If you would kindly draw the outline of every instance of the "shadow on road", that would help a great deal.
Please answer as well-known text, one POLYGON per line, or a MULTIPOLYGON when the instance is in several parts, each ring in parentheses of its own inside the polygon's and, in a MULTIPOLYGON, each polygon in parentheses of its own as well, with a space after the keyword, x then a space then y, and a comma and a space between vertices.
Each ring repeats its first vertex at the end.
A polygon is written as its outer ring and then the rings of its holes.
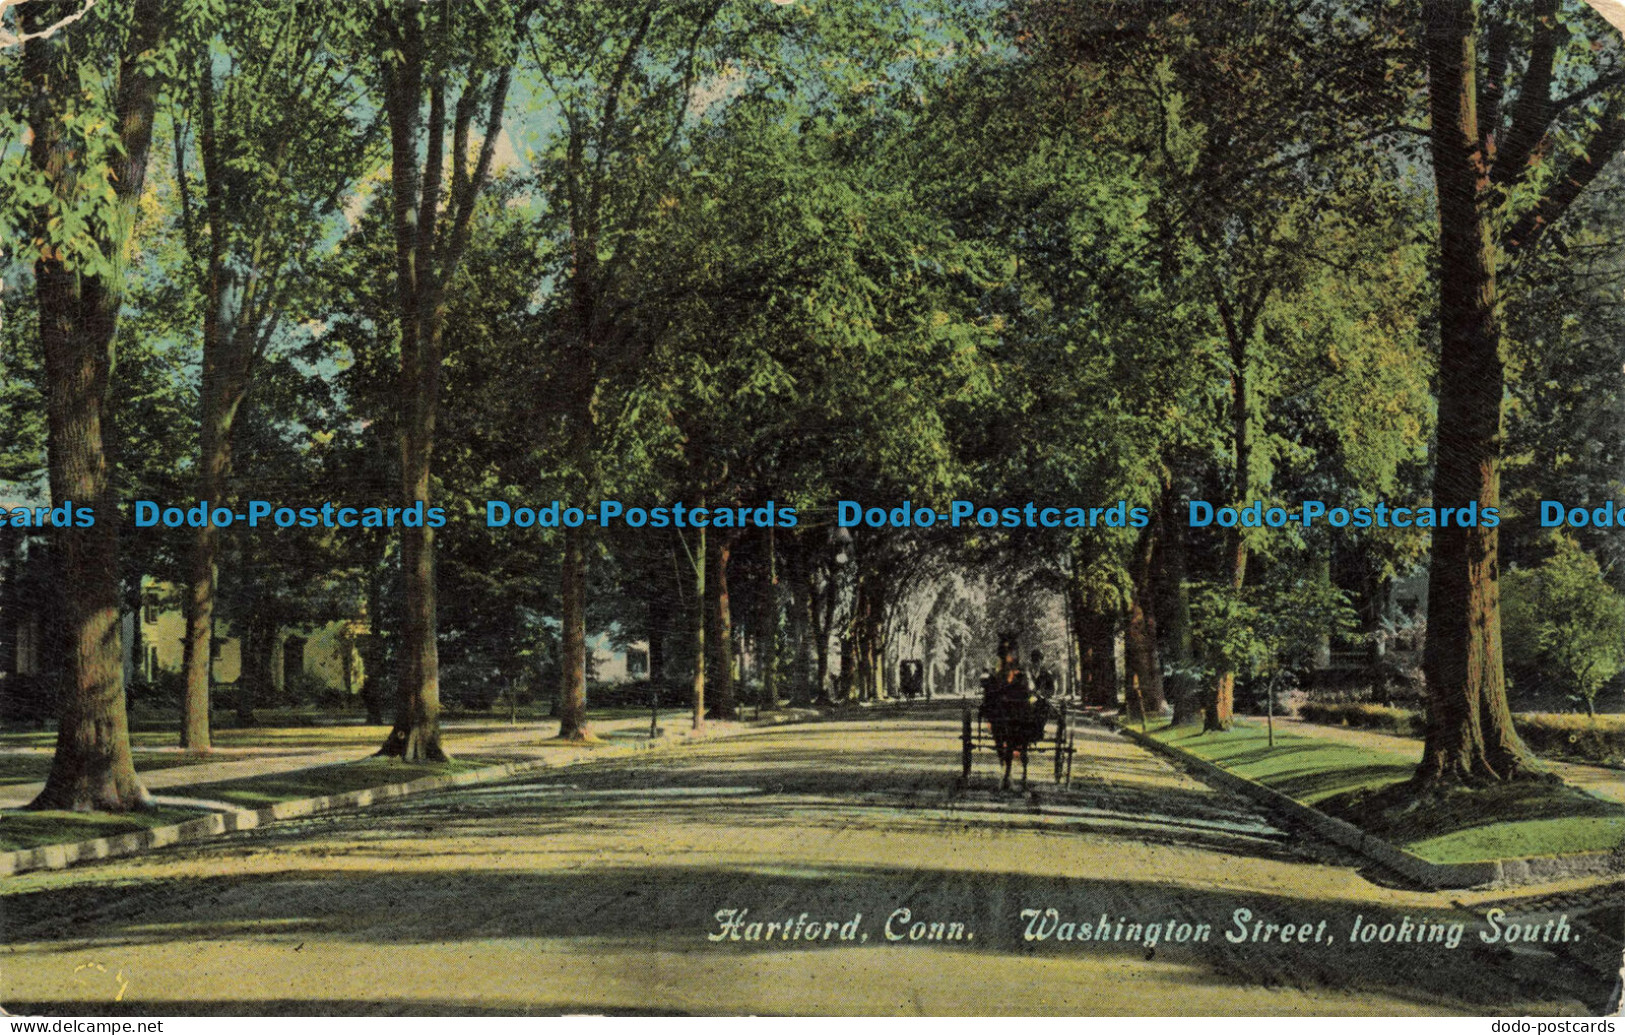
MULTIPOLYGON (((292 946, 321 938, 392 946, 487 941, 576 946, 575 952, 772 953, 787 949, 853 948, 836 937, 812 942, 708 940, 721 932, 718 910, 748 910, 747 921, 845 923, 857 917, 869 951, 888 951, 887 918, 902 943, 952 954, 1149 961, 1158 958, 1185 965, 1201 983, 1379 992, 1417 1003, 1466 1003, 1488 1014, 1507 1004, 1570 1000, 1602 1009, 1620 953, 1595 933, 1625 919, 1625 906, 1594 911, 1582 930, 1592 939, 1509 950, 1480 941, 1483 918, 1450 908, 1426 913, 1426 919, 1467 925, 1458 944, 1350 944, 1354 922, 1402 923, 1401 915, 1359 904, 1288 894, 1244 894, 1159 885, 1152 874, 1130 881, 1119 875, 1038 876, 1028 873, 858 867, 694 867, 674 865, 602 866, 574 873, 456 872, 369 873, 315 867, 247 877, 206 877, 138 885, 113 901, 104 887, 80 886, 8 897, 7 936, 37 953, 78 949, 86 938, 105 951, 177 941, 210 942, 270 938, 292 946), (1053 909, 1059 920, 1139 934, 1106 941, 1028 940, 1023 911, 1053 909), (1324 925, 1330 944, 1235 943, 1256 921, 1324 925), (913 921, 963 924, 972 940, 908 941, 913 921), (1167 933, 1184 925, 1209 925, 1206 941, 1171 942, 1167 933)), ((161 1012, 190 1013, 179 1004, 164 1004, 161 1012)))
MULTIPOLYGON (((266 1000, 219 988, 220 1000, 194 1003, 151 988, 120 1006, 157 1013, 619 1012, 631 988, 646 1012, 706 1012, 652 974, 777 975, 777 990, 808 983, 808 1000, 750 999, 748 1008, 842 1011, 841 988, 824 988, 807 970, 855 951, 863 960, 828 965, 908 989, 928 979, 979 1002, 976 982, 1001 982, 1009 997, 985 1006, 1000 1012, 1220 1012, 1241 989, 1306 991, 1299 1003, 1381 1002, 1484 1013, 1531 1008, 1601 1010, 1613 986, 1625 921, 1625 886, 1587 898, 1525 904, 1539 922, 1565 911, 1578 940, 1508 946, 1483 943, 1484 918, 1438 895, 1386 894, 1352 878, 1326 850, 1283 834, 1247 804, 1196 784, 1161 761, 1103 732, 1079 739, 1089 754, 1074 788, 1002 795, 986 768, 961 786, 952 724, 903 719, 765 732, 635 759, 598 760, 536 777, 252 831, 126 864, 54 875, 3 898, 13 1008, 86 1014, 93 1003, 65 1003, 46 980, 17 982, 18 963, 37 976, 76 965, 89 952, 151 963, 193 951, 299 976, 315 999, 267 988, 266 1000), (492 950, 522 971, 543 960, 565 970, 520 996, 487 972, 467 972, 468 997, 420 984, 365 983, 348 999, 319 983, 334 965, 360 954, 395 965, 410 950, 452 967, 492 950), (1462 924, 1455 942, 1352 941, 1358 924, 1462 924), (828 939, 745 939, 753 922, 794 925, 804 914, 828 939), (584 998, 578 974, 620 974, 622 997, 584 998), (1252 924, 1310 925, 1320 941, 1285 943, 1252 924), (1021 997, 1022 981, 1069 981, 1061 998, 1021 997), (722 910, 747 910, 734 938, 719 939, 722 910), (1054 909, 1051 937, 1031 939, 1030 920, 1054 909), (911 969, 891 970, 874 953, 908 952, 911 969), (840 926, 868 940, 840 939, 840 926)), ((726 999, 714 1011, 747 1010, 746 1000, 726 999)))

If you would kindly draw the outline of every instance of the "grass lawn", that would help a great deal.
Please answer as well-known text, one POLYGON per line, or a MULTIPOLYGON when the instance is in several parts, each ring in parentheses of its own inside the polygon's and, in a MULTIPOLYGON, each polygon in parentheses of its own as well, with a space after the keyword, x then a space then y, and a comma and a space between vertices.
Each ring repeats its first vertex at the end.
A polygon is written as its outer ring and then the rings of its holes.
POLYGON ((1154 738, 1310 805, 1350 792, 1381 787, 1409 778, 1416 768, 1416 757, 1408 752, 1369 749, 1306 733, 1286 732, 1277 725, 1273 747, 1269 746, 1265 722, 1237 717, 1233 729, 1225 733, 1201 733, 1199 725, 1161 728, 1152 732, 1154 738))
POLYGON ((52 759, 49 754, 39 753, 27 754, 0 754, 0 784, 30 783, 43 781, 48 773, 52 759))
MULTIPOLYGON (((53 757, 47 753, 28 753, 24 754, 0 754, 0 785, 36 783, 44 781, 48 775, 53 757)), ((227 760, 237 757, 228 752, 216 753, 211 756, 193 756, 176 753, 164 753, 133 751, 133 760, 138 773, 227 760)))
MULTIPOLYGON (((215 760, 233 757, 230 753, 233 749, 256 748, 276 748, 291 751, 316 751, 337 748, 380 745, 390 731, 388 726, 339 725, 335 726, 311 726, 216 728, 211 731, 212 744, 217 750, 215 760)), ((130 736, 131 747, 137 751, 173 748, 177 745, 179 719, 167 729, 133 730, 130 736)), ((0 747, 28 747, 50 749, 56 744, 55 730, 0 733, 0 747)))
POLYGON ((266 775, 172 789, 169 793, 239 805, 245 808, 257 808, 283 801, 325 796, 410 781, 427 776, 465 772, 486 768, 497 763, 496 759, 463 759, 441 764, 403 762, 397 759, 369 757, 356 761, 323 766, 281 774, 266 775))
POLYGON ((0 851, 10 851, 54 844, 73 843, 196 819, 207 814, 199 810, 162 807, 149 811, 120 814, 59 811, 7 811, 0 818, 0 851))
POLYGON ((1150 736, 1356 825, 1431 862, 1446 863, 1610 850, 1625 842, 1625 807, 1596 799, 1556 781, 1536 780, 1487 789, 1456 789, 1430 794, 1418 803, 1403 785, 1416 769, 1415 753, 1368 748, 1314 735, 1312 726, 1288 733, 1277 728, 1274 747, 1269 746, 1263 721, 1238 718, 1231 732, 1202 734, 1199 727, 1162 727, 1150 736))
MULTIPOLYGON (((342 748, 378 748, 390 732, 389 726, 341 725, 337 726, 312 726, 217 728, 211 731, 212 744, 218 749, 249 748, 271 748, 290 751, 319 751, 342 748)), ((173 745, 176 734, 172 731, 132 733, 133 746, 173 745)))
MULTIPOLYGON (((410 764, 376 757, 279 774, 164 789, 162 794, 226 802, 246 808, 258 808, 284 801, 324 796, 414 780, 425 776, 485 769, 507 759, 490 756, 474 756, 444 764, 410 764)), ((0 819, 0 852, 51 844, 72 843, 195 819, 208 814, 207 810, 163 806, 150 811, 121 814, 7 810, 0 819)), ((173 763, 184 766, 186 759, 173 763)))
MULTIPOLYGON (((377 749, 389 735, 389 725, 366 725, 335 714, 326 717, 333 725, 315 725, 307 715, 304 722, 238 728, 217 723, 211 734, 216 753, 212 760, 231 758, 233 749, 278 749, 293 753, 349 748, 377 749)), ((458 736, 479 732, 503 732, 526 726, 557 726, 557 719, 548 719, 545 708, 520 711, 518 727, 510 724, 506 712, 463 714, 442 723, 449 749, 455 751, 458 736)), ((150 721, 130 733, 132 748, 138 752, 176 747, 179 725, 179 717, 155 725, 150 721)), ((54 748, 57 734, 53 729, 0 732, 0 748, 54 748)), ((587 716, 590 723, 631 719, 648 720, 648 708, 590 708, 587 716)), ((685 709, 661 708, 661 723, 675 722, 689 713, 685 709)), ((268 714, 261 718, 274 722, 282 715, 268 714)), ((154 761, 170 756, 153 754, 154 761)))

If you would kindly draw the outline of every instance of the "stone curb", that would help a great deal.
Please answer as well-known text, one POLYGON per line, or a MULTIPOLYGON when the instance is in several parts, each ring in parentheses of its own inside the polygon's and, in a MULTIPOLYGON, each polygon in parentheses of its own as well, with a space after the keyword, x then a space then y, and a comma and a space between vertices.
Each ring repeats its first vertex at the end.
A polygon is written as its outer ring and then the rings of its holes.
POLYGON ((587 761, 657 750, 664 746, 702 742, 710 737, 695 738, 679 734, 628 745, 611 745, 559 762, 547 758, 507 763, 459 773, 421 777, 415 780, 320 797, 285 801, 264 807, 212 814, 183 822, 84 841, 0 852, 0 877, 34 871, 64 869, 76 863, 128 856, 163 847, 196 842, 221 834, 258 828, 272 822, 367 805, 452 788, 494 782, 540 770, 561 768, 587 761))
POLYGON ((1500 859, 1463 863, 1433 863, 1369 834, 1352 824, 1328 815, 1289 796, 1129 728, 1103 723, 1147 748, 1172 759, 1207 782, 1254 799, 1274 811, 1336 843, 1350 849, 1428 889, 1458 889, 1521 884, 1584 875, 1614 873, 1622 866, 1618 851, 1500 859))

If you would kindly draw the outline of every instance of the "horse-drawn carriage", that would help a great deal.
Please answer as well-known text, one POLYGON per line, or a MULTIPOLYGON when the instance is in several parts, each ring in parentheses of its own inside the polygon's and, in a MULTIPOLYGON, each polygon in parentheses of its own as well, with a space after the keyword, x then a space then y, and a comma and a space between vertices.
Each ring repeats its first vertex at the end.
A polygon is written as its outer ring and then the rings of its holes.
POLYGON ((967 703, 962 714, 962 778, 968 781, 976 749, 992 747, 1003 767, 1003 788, 1009 790, 1013 760, 1018 754, 1022 762, 1022 786, 1027 786, 1029 757, 1032 751, 1053 753, 1054 781, 1070 785, 1075 741, 1069 725, 1065 701, 1054 705, 1049 697, 1036 691, 1015 661, 1014 636, 1005 636, 1000 643, 1001 668, 998 676, 990 676, 984 687, 983 702, 974 714, 967 703), (1053 720, 1053 740, 1047 733, 1053 720))

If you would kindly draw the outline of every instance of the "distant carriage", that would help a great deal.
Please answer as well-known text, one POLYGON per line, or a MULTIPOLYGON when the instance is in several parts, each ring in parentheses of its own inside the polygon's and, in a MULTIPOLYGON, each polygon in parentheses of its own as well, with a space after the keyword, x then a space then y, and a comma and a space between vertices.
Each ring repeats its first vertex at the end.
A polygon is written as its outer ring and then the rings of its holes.
POLYGON ((924 663, 915 659, 901 661, 899 672, 899 687, 901 695, 906 699, 911 699, 921 696, 924 692, 924 663))

